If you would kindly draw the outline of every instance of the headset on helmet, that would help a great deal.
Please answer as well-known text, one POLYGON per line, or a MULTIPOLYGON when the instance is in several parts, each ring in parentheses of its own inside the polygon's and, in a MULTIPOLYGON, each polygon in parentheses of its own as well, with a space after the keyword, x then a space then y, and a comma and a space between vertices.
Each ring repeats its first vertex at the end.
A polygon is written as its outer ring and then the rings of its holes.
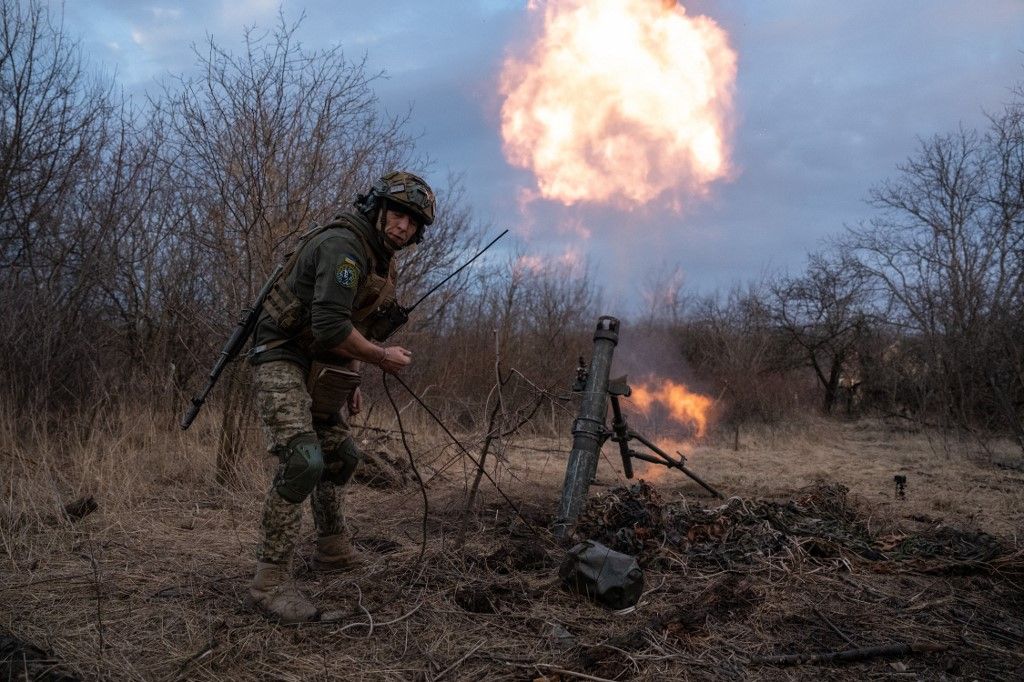
POLYGON ((368 193, 358 195, 354 205, 367 216, 382 208, 392 208, 408 213, 419 222, 420 226, 412 240, 415 244, 422 240, 424 227, 433 223, 435 210, 435 200, 434 193, 426 182, 417 175, 402 171, 395 171, 382 176, 372 185, 368 193))

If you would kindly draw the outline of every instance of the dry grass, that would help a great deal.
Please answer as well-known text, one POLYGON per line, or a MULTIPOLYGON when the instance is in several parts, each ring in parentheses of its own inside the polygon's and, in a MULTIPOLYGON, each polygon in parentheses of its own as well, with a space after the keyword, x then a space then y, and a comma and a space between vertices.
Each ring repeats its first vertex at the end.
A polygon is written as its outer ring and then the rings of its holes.
MULTIPOLYGON (((230 491, 213 484, 212 421, 181 436, 160 423, 127 411, 74 436, 2 419, 5 479, 0 517, 0 627, 54 655, 66 669, 89 679, 182 679, 573 679, 572 673, 607 679, 761 679, 879 677, 892 676, 1018 678, 1024 669, 1024 594, 1020 562, 1024 475, 1012 452, 979 453, 877 423, 820 422, 788 432, 742 433, 742 447, 707 445, 690 452, 691 466, 728 494, 750 500, 787 500, 814 480, 849 486, 865 525, 876 535, 923 532, 943 524, 993 533, 1003 542, 1002 561, 930 575, 928 564, 867 561, 844 549, 821 555, 798 541, 777 554, 752 556, 741 564, 710 566, 669 545, 647 564, 648 594, 630 614, 611 613, 559 588, 556 576, 557 553, 542 531, 539 537, 488 486, 483 492, 464 554, 453 546, 471 466, 422 426, 413 446, 425 477, 450 464, 430 482, 429 544, 423 564, 418 563, 421 501, 414 484, 398 490, 356 486, 350 498, 354 529, 369 563, 361 571, 333 577, 314 576, 301 558, 295 567, 301 583, 336 620, 296 627, 275 626, 245 608, 243 599, 253 565, 259 505, 268 479, 267 463, 253 456, 230 491), (899 642, 928 642, 942 645, 944 653, 840 665, 787 668, 751 663, 752 656, 841 649, 899 642), (100 509, 76 524, 63 517, 62 505, 85 493, 95 496, 100 509), (908 497, 896 500, 892 477, 899 472, 909 476, 908 497)), ((521 441, 506 450, 498 479, 536 529, 544 528, 555 505, 569 443, 566 439, 521 441)), ((651 471, 664 502, 694 509, 719 506, 677 473, 651 471)), ((608 447, 595 495, 622 480, 608 447)), ((401 445, 394 440, 384 446, 402 456, 401 445)))

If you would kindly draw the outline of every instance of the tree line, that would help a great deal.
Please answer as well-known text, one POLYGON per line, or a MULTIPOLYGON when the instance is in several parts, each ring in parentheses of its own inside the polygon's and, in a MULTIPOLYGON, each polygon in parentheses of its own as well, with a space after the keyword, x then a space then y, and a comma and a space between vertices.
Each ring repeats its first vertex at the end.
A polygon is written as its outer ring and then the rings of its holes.
MULTIPOLYGON (((248 30, 236 51, 210 40, 195 49, 195 68, 189 75, 167 79, 141 103, 85 61, 80 44, 42 2, 3 0, 0 18, 0 362, 8 409, 89 427, 104 408, 127 401, 165 414, 171 428, 243 309, 299 233, 343 208, 378 175, 397 166, 421 172, 431 164, 408 127, 408 114, 385 114, 373 90, 380 75, 337 48, 308 50, 295 39, 298 25, 281 19, 270 31, 248 30)), ((775 275, 707 297, 692 296, 671 275, 652 283, 658 302, 629 322, 643 335, 662 340, 698 387, 719 398, 725 423, 778 422, 810 409, 851 415, 875 412, 951 429, 1011 435, 1024 446, 1024 257, 1024 96, 1019 93, 980 130, 962 129, 922 141, 912 157, 870 193, 875 218, 838 233, 798 274, 775 275)), ((408 377, 461 428, 479 428, 499 400, 510 421, 526 414, 536 429, 564 428, 573 413, 567 393, 580 353, 586 354, 603 293, 588 271, 522 267, 515 255, 490 256, 459 276, 417 310, 401 341, 417 353, 408 377)), ((439 190, 438 219, 424 243, 401 260, 402 299, 412 301, 479 248, 488 227, 473 217, 459 176, 450 176, 439 190)), ((228 462, 244 449, 253 419, 248 371, 241 367, 225 375, 213 406, 220 451, 228 462)), ((380 386, 369 379, 370 405, 383 402, 380 386)))

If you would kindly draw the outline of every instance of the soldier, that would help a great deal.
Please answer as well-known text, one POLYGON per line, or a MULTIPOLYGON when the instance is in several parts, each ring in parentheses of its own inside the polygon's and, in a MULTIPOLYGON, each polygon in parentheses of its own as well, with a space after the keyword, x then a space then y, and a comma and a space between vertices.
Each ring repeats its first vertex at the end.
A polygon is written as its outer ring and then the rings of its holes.
POLYGON ((358 195, 354 211, 340 213, 329 224, 309 230, 286 260, 284 272, 267 297, 255 334, 251 362, 254 366, 258 401, 271 452, 279 458, 278 470, 266 498, 262 515, 262 536, 256 573, 250 589, 251 601, 266 614, 288 624, 316 619, 319 610, 291 583, 289 565, 300 531, 303 500, 310 498, 317 535, 317 549, 312 566, 319 570, 344 570, 359 562, 344 517, 345 488, 362 458, 340 409, 346 405, 350 416, 360 412, 358 363, 365 361, 393 374, 412 363, 412 353, 403 347, 376 344, 392 331, 387 313, 395 304, 395 252, 410 244, 418 243, 434 218, 434 194, 420 177, 406 172, 394 172, 380 178, 366 195, 358 195))

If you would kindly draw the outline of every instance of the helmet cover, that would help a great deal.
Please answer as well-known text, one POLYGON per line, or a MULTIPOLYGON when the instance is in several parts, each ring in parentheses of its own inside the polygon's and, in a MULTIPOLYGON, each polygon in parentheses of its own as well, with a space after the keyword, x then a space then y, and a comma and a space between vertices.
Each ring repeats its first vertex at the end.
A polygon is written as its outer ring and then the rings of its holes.
POLYGON ((423 226, 431 225, 434 221, 435 209, 435 197, 433 191, 425 181, 417 175, 403 171, 396 171, 384 175, 374 186, 374 190, 379 198, 391 204, 396 208, 411 215, 423 226))

